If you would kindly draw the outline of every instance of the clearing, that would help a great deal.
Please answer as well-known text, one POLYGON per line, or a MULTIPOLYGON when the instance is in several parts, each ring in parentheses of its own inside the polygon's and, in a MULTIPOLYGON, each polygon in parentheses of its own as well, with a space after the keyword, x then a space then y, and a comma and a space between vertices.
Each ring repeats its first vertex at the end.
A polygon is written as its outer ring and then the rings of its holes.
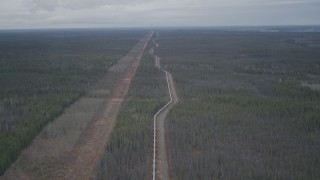
POLYGON ((144 50, 150 39, 153 33, 149 33, 146 37, 141 40, 127 55, 122 58, 110 69, 105 78, 101 80, 100 84, 86 95, 65 110, 65 113, 56 120, 43 129, 39 135, 34 140, 30 146, 23 151, 15 163, 9 168, 1 179, 82 179, 94 179, 96 168, 112 130, 119 110, 122 102, 126 95, 132 79, 139 64, 144 50), (111 89, 104 89, 104 83, 115 84, 111 89))

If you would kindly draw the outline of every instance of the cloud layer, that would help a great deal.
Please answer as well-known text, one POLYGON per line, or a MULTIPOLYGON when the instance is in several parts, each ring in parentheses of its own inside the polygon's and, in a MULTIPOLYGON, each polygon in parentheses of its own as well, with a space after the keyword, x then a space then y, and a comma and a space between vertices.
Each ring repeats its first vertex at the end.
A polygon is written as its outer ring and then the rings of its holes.
POLYGON ((0 3, 0 28, 52 28, 75 27, 134 27, 157 26, 213 26, 236 25, 298 25, 313 24, 320 25, 320 1, 316 0, 2 0, 0 3))

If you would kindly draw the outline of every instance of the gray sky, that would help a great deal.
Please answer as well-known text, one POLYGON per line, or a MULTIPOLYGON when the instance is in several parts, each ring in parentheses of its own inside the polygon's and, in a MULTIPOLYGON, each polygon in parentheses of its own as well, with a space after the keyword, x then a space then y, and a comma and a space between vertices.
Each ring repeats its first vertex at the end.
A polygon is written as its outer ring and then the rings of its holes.
POLYGON ((15 28, 59 28, 82 27, 137 27, 160 26, 213 26, 246 25, 320 25, 320 0, 0 0, 0 29, 15 28))

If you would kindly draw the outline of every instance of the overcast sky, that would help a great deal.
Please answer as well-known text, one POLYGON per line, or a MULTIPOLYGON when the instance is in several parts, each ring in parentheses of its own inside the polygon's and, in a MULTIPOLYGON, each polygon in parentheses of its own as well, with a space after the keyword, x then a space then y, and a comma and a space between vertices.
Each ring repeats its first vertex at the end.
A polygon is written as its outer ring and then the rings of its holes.
POLYGON ((320 25, 320 0, 0 0, 0 29, 15 28, 59 28, 82 27, 141 27, 164 26, 203 26, 256 25, 320 25))

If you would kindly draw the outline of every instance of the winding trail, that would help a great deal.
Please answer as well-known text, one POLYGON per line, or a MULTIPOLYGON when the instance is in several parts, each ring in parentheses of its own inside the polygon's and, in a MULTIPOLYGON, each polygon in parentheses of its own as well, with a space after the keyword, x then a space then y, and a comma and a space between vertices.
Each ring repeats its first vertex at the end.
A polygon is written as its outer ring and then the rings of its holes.
MULTIPOLYGON (((154 50, 153 47, 150 51, 150 54, 154 55, 154 56, 155 60, 155 66, 159 69, 163 71, 165 73, 167 82, 169 95, 170 97, 170 101, 157 112, 154 116, 154 133, 153 156, 153 166, 152 164, 153 170, 152 174, 153 176, 153 180, 158 179, 166 180, 169 179, 169 168, 167 158, 167 149, 165 140, 166 136, 165 125, 165 120, 168 113, 171 108, 178 102, 178 98, 175 87, 173 79, 171 73, 161 68, 160 61, 160 57, 154 54, 154 50)), ((156 47, 160 46, 158 45, 160 44, 156 43, 156 47)))

